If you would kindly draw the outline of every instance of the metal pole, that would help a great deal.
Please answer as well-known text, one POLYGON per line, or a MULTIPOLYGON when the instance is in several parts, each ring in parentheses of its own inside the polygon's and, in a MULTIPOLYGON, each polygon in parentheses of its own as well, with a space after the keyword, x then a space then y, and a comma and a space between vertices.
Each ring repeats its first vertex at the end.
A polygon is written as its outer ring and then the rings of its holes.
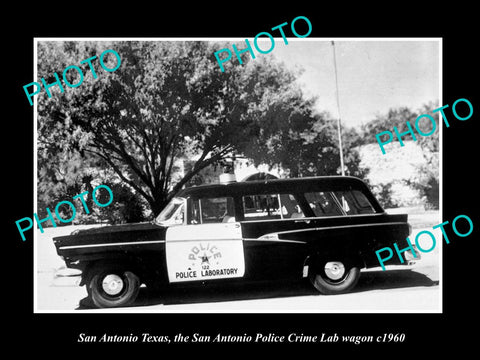
POLYGON ((345 176, 345 174, 343 156, 343 148, 342 144, 341 125, 340 103, 339 100, 338 85, 337 72, 336 59, 334 41, 331 41, 333 52, 334 67, 335 73, 336 95, 337 106, 338 112, 338 120, 337 124, 338 130, 338 138, 340 154, 341 172, 342 176, 345 176))

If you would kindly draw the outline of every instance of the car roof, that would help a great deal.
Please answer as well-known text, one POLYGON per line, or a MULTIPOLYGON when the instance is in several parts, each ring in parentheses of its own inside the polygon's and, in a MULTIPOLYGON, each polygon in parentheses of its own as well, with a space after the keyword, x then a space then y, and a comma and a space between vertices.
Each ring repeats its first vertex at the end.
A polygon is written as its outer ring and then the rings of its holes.
POLYGON ((180 197, 200 197, 223 196, 232 196, 246 194, 275 193, 292 193, 308 191, 309 190, 324 191, 356 189, 369 192, 365 184, 361 179, 350 176, 319 176, 315 177, 292 178, 286 179, 270 179, 250 181, 237 182, 200 185, 184 189, 176 195, 180 197))

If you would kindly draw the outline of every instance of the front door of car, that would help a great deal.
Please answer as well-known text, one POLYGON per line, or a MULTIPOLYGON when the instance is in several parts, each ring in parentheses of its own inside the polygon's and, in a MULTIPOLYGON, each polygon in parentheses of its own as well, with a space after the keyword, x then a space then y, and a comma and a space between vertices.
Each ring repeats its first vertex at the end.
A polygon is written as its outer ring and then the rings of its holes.
POLYGON ((172 226, 167 229, 166 236, 166 257, 169 282, 198 281, 243 277, 245 270, 245 266, 241 226, 226 210, 228 198, 198 199, 196 203, 188 202, 193 208, 189 208, 188 218, 185 225, 172 226))

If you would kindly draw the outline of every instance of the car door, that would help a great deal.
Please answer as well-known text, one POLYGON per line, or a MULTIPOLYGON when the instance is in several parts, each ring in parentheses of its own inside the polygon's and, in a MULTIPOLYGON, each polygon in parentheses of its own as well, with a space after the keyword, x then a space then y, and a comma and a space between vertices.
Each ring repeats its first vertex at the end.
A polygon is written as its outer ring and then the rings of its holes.
POLYGON ((245 267, 242 234, 240 223, 236 222, 233 213, 230 209, 234 199, 226 197, 218 197, 216 198, 203 198, 189 201, 189 206, 186 225, 172 226, 167 229, 166 236, 166 259, 169 282, 198 281, 244 277, 245 267))
POLYGON ((310 221, 304 218, 304 214, 298 202, 293 194, 278 194, 274 193, 268 194, 251 194, 243 196, 241 200, 243 208, 244 220, 241 224, 244 238, 244 247, 246 267, 245 278, 258 280, 275 279, 298 278, 302 276, 303 267, 306 256, 306 241, 297 236, 293 239, 283 235, 289 231, 298 232, 304 228, 309 227, 310 221))

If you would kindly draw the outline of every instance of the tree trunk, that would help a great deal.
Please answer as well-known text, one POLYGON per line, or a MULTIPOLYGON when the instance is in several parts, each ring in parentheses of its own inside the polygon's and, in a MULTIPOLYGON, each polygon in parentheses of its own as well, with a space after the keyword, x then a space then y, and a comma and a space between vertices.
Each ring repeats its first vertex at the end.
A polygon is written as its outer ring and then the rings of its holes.
POLYGON ((163 194, 162 195, 161 197, 157 197, 148 202, 152 211, 154 217, 157 217, 159 213, 163 210, 168 203, 169 201, 168 197, 163 194))

